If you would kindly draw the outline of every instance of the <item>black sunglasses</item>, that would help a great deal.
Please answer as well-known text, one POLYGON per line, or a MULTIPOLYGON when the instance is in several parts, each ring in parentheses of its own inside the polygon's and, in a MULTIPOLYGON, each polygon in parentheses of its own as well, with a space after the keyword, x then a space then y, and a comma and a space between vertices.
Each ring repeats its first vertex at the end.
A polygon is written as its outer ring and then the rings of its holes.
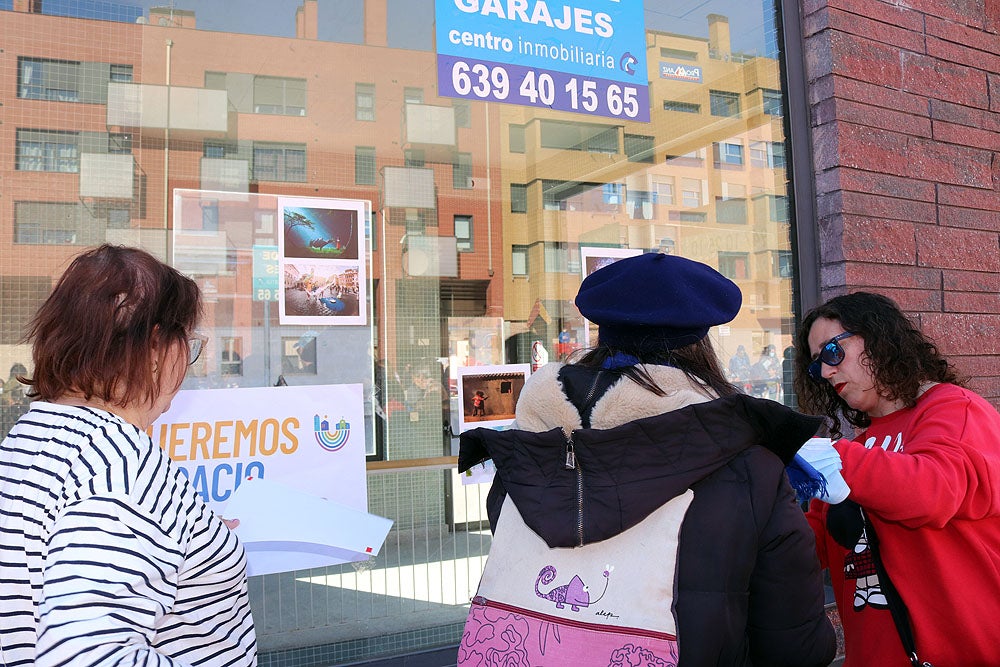
POLYGON ((823 381, 822 370, 822 363, 833 367, 838 365, 845 359, 845 351, 838 341, 855 335, 854 333, 845 331, 827 341, 822 347, 816 358, 812 361, 808 367, 808 374, 814 380, 819 382, 823 381))

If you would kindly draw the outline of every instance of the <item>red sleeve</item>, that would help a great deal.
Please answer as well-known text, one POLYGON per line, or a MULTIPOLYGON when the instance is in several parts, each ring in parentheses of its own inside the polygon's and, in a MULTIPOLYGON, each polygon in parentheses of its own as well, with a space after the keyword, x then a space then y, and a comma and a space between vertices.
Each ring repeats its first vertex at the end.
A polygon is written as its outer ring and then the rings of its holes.
POLYGON ((1000 510, 1000 414, 983 399, 955 387, 953 391, 936 391, 918 404, 912 419, 905 426, 902 452, 888 452, 877 446, 867 449, 862 443, 842 440, 835 444, 843 460, 842 474, 852 490, 849 498, 876 512, 885 520, 897 521, 910 528, 927 527, 941 528, 953 518, 977 519, 1000 510))

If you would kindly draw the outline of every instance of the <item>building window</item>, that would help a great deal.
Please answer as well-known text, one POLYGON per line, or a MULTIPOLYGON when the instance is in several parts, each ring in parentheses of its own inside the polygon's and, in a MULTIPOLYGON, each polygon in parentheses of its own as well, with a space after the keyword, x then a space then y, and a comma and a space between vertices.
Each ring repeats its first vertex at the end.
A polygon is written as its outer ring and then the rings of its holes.
POLYGON ((253 97, 254 113, 299 116, 306 116, 306 80, 302 79, 262 76, 254 76, 253 97))
POLYGON ((697 114, 701 112, 701 104, 690 103, 672 100, 664 100, 663 105, 664 111, 671 111, 697 114))
POLYGON ((109 79, 113 82, 118 82, 129 83, 133 81, 133 69, 132 65, 111 64, 110 67, 109 79))
POLYGON ((454 224, 456 243, 457 252, 473 252, 473 216, 469 215, 454 215, 454 224))
POLYGON ((471 128, 471 106, 468 102, 460 100, 453 100, 452 106, 453 106, 456 127, 467 128, 471 128))
POLYGON ((626 194, 626 209, 630 219, 643 220, 652 220, 654 217, 654 193, 650 191, 645 191, 629 188, 626 194))
POLYGON ((618 126, 612 126, 564 121, 543 120, 540 124, 541 147, 548 148, 615 154, 619 153, 618 126))
POLYGON ((749 278, 748 265, 748 253, 742 252, 718 252, 719 272, 723 275, 732 280, 745 279, 749 278))
POLYGON ((667 59, 676 60, 697 61, 697 52, 672 48, 662 47, 660 49, 660 57, 667 59))
POLYGON ((472 168, 472 157, 471 153, 457 153, 456 160, 453 164, 453 187, 456 189, 469 189, 473 187, 472 168))
POLYGON ((18 129, 16 135, 16 169, 23 171, 35 171, 69 173, 79 173, 80 162, 77 132, 26 130, 18 129))
POLYGON ((304 144, 292 144, 288 145, 255 143, 253 147, 253 177, 255 181, 306 182, 306 153, 304 144))
POLYGON ((730 117, 739 116, 740 112, 740 97, 738 93, 714 90, 710 90, 710 107, 711 115, 716 116, 730 117))
POLYGON ((747 224, 748 220, 748 210, 746 198, 726 198, 716 197, 716 215, 717 221, 721 224, 747 224))
POLYGON ((219 230, 219 206, 217 200, 204 200, 200 203, 202 218, 202 231, 208 231, 215 232, 219 230))
POLYGON ((512 276, 528 276, 528 246, 522 245, 514 245, 512 248, 511 261, 512 259, 512 276))
POLYGON ((767 168, 785 168, 786 163, 785 158, 785 144, 781 142, 776 142, 758 141, 750 144, 750 162, 752 167, 767 168))
POLYGON ((655 163, 655 139, 653 136, 629 134, 627 132, 624 136, 624 144, 625 150, 628 160, 634 162, 651 163, 655 163))
POLYGON ((14 216, 14 244, 35 244, 56 245, 77 244, 80 224, 80 205, 76 203, 46 202, 16 202, 14 216))
POLYGON ((779 90, 762 89, 762 100, 763 112, 768 115, 777 116, 783 116, 783 95, 779 90))
POLYGON ((509 144, 511 153, 517 153, 521 154, 525 153, 525 125, 519 125, 511 124, 509 127, 509 144))
POLYGON ((206 71, 204 75, 204 86, 207 89, 222 90, 227 90, 227 73, 223 72, 206 71))
POLYGON ((743 146, 741 143, 727 142, 715 142, 713 146, 714 162, 716 167, 727 166, 742 167, 744 163, 743 146))
POLYGON ((423 104, 424 100, 424 92, 422 88, 412 87, 404 87, 404 104, 423 104))
POLYGON ((220 352, 220 374, 224 376, 243 376, 242 355, 242 338, 236 337, 222 337, 220 340, 221 351, 220 352))
POLYGON ((357 146, 355 149, 355 184, 360 185, 376 185, 376 152, 374 147, 365 147, 357 146))
POLYGON ((79 102, 79 62, 63 61, 21 57, 17 59, 19 64, 18 81, 18 97, 28 99, 73 102, 79 102))
POLYGON ((682 188, 681 198, 683 206, 690 208, 695 208, 703 205, 703 185, 701 180, 686 178, 681 178, 681 190, 682 188))
POLYGON ((372 84, 365 84, 357 83, 355 89, 355 108, 356 120, 363 121, 375 121, 375 86, 372 84))
POLYGON ((110 133, 108 136, 108 147, 107 152, 110 154, 132 154, 132 135, 127 133, 110 133))
POLYGON ((544 271, 547 273, 567 273, 569 269, 568 247, 566 243, 560 242, 544 242, 544 271))
POLYGON ((779 278, 793 278, 793 257, 791 251, 773 251, 773 276, 779 278))
POLYGON ((788 197, 780 195, 760 195, 754 197, 755 215, 759 220, 767 220, 773 222, 789 222, 789 212, 788 197))
POLYGON ((404 166, 411 168, 421 168, 425 166, 425 151, 422 149, 404 149, 404 166))
POLYGON ((523 184, 518 184, 512 183, 510 186, 510 209, 511 213, 527 213, 527 185, 523 184))
POLYGON ((205 140, 203 147, 203 157, 207 158, 226 159, 232 159, 237 157, 238 153, 238 146, 236 142, 212 140, 205 140))
POLYGON ((669 181, 660 181, 655 184, 656 191, 657 203, 665 205, 672 205, 675 203, 674 184, 672 179, 669 181))

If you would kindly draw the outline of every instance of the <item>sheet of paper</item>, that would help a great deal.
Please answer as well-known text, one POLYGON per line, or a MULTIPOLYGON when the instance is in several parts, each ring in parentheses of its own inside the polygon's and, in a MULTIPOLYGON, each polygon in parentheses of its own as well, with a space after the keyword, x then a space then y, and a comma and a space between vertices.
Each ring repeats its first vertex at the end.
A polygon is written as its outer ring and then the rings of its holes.
POLYGON ((392 520, 360 511, 326 499, 304 493, 281 483, 256 478, 243 481, 226 506, 223 515, 228 519, 239 519, 240 525, 234 530, 247 551, 249 576, 313 568, 367 559, 378 554, 392 524, 392 520))

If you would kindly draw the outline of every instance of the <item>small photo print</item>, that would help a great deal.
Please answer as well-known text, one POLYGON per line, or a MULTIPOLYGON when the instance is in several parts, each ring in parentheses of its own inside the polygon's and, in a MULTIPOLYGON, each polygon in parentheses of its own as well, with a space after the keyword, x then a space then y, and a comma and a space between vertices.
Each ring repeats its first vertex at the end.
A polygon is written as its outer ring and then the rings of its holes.
POLYGON ((314 206, 288 206, 283 209, 284 256, 288 258, 358 260, 359 256, 359 228, 358 211, 351 209, 314 206))
POLYGON ((284 267, 283 297, 285 314, 290 317, 318 317, 323 318, 356 317, 360 316, 359 281, 358 268, 354 266, 339 266, 331 264, 318 264, 294 262, 285 262, 284 267))
POLYGON ((530 371, 530 364, 510 364, 506 365, 458 367, 459 421, 460 432, 479 427, 500 427, 509 425, 514 421, 516 404, 530 371))

